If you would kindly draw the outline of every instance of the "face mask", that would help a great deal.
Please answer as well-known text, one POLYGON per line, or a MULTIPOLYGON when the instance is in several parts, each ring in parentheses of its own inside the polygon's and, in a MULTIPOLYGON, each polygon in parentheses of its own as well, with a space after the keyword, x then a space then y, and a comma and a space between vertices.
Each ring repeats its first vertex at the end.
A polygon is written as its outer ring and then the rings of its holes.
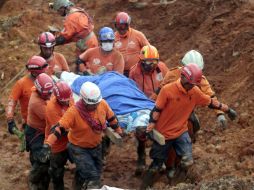
POLYGON ((147 64, 143 62, 141 63, 144 70, 144 71, 148 72, 152 72, 150 71, 154 70, 154 65, 152 64, 147 64))
POLYGON ((102 42, 101 47, 104 51, 108 51, 106 52, 112 51, 113 47, 113 43, 111 42, 102 42))

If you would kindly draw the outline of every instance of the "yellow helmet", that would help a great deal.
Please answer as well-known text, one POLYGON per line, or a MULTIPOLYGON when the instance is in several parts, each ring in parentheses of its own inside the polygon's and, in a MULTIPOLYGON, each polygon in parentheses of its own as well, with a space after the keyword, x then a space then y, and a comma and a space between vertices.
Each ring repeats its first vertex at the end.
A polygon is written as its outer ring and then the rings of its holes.
POLYGON ((143 47, 140 52, 140 59, 143 60, 159 60, 159 55, 158 51, 154 46, 150 45, 147 45, 143 47))

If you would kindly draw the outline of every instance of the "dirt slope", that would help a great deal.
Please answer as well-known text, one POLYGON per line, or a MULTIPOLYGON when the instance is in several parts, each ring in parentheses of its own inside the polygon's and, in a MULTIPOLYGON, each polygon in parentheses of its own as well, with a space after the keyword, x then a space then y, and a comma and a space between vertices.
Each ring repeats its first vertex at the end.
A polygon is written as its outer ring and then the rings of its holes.
MULTIPOLYGON (((173 189, 224 189, 253 189, 253 183, 247 179, 254 177, 254 140, 253 136, 254 116, 254 39, 254 8, 252 0, 206 0, 178 0, 171 4, 158 6, 151 4, 158 1, 149 0, 147 5, 141 6, 126 0, 113 0, 109 1, 93 0, 75 0, 79 5, 87 9, 94 18, 96 31, 103 26, 113 26, 112 20, 117 11, 126 11, 131 15, 133 27, 144 32, 153 45, 158 48, 162 59, 171 67, 175 67, 185 52, 191 49, 198 49, 205 57, 205 67, 204 72, 216 92, 219 99, 236 109, 240 116, 236 123, 229 122, 229 129, 221 130, 217 127, 215 113, 206 108, 198 109, 199 116, 203 127, 193 148, 195 163, 189 173, 185 184, 180 184, 173 189)), ((48 10, 48 1, 38 0, 6 0, 0 2, 0 89, 4 87, 12 77, 18 73, 31 55, 38 53, 38 47, 35 42, 39 33, 47 30, 47 26, 54 24, 61 27, 61 18, 52 11, 48 10)), ((19 153, 18 143, 15 137, 12 137, 7 133, 3 113, 0 122, 1 127, 0 132, 1 145, 0 154, 0 189, 7 190, 18 186, 19 190, 27 189, 26 183, 29 166, 28 155, 19 153)), ((139 186, 140 178, 134 177, 133 172, 135 168, 135 143, 132 139, 121 149, 113 147, 108 159, 103 178, 105 184, 115 186, 134 189, 139 186)), ((57 47, 56 51, 62 52, 71 65, 75 57, 73 44, 62 47, 57 47)), ((165 189, 167 182, 166 177, 161 177, 159 182, 155 184, 155 189, 165 189)), ((66 175, 66 188, 70 189, 72 175, 68 171, 66 175)), ((5 104, 8 91, 2 93, 1 89, 1 102, 5 104)))

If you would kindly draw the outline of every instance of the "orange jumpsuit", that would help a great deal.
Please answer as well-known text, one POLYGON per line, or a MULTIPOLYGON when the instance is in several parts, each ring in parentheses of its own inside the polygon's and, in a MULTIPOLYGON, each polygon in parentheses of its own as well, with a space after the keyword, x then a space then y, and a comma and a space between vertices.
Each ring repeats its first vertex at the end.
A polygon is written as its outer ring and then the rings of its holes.
POLYGON ((132 28, 129 28, 129 31, 127 31, 127 36, 126 34, 123 38, 118 32, 115 32, 115 49, 116 49, 121 52, 124 58, 125 66, 124 70, 130 70, 132 66, 134 66, 137 62, 138 64, 140 51, 143 47, 144 46, 149 45, 149 43, 147 39, 143 33, 132 28))
POLYGON ((34 85, 33 80, 30 76, 26 75, 17 81, 12 89, 11 93, 8 100, 8 104, 6 108, 6 114, 7 120, 12 120, 14 117, 14 112, 18 101, 19 101, 21 109, 21 112, 22 118, 26 124, 27 120, 28 110, 28 105, 31 94, 31 89, 34 85))
POLYGON ((80 68, 80 71, 84 72, 84 71, 88 70, 95 74, 101 71, 99 70, 105 68, 106 71, 116 71, 120 73, 121 74, 123 74, 124 68, 124 60, 122 54, 118 51, 114 49, 111 52, 105 53, 101 50, 101 47, 97 47, 89 49, 80 55, 79 58, 85 62, 85 66, 82 64, 80 68))
POLYGON ((208 106, 211 102, 211 97, 201 92, 199 88, 195 86, 191 90, 187 91, 183 88, 180 82, 180 78, 178 80, 172 83, 165 85, 161 90, 156 101, 156 107, 162 111, 158 120, 155 128, 164 136, 166 140, 175 139, 188 130, 187 124, 189 116, 193 110, 197 106, 195 105, 208 106))
MULTIPOLYGON (((160 86, 161 88, 165 85, 171 83, 175 81, 181 77, 181 67, 176 67, 168 71, 162 82, 160 86)), ((208 81, 205 77, 206 76, 202 76, 201 82, 198 86, 202 92, 211 97, 214 97, 215 94, 210 85, 208 81)), ((178 161, 175 150, 172 147, 169 152, 169 154, 167 162, 167 167, 171 167, 176 163, 174 162, 178 162, 178 161)), ((190 136, 193 136, 193 125, 189 120, 188 122, 188 129, 190 136)), ((225 113, 219 110, 215 110, 216 114, 220 114, 223 113, 223 114, 225 113)), ((156 95, 153 97, 156 98, 156 95)))
MULTIPOLYGON (((58 103, 56 97, 54 96, 52 96, 50 100, 47 102, 46 113, 46 122, 45 137, 46 140, 48 136, 49 136, 51 127, 57 124, 58 122, 69 107, 70 106, 63 106, 58 103)), ((52 146, 51 149, 53 153, 57 153, 66 150, 67 146, 68 140, 67 136, 62 136, 61 139, 57 140, 52 146)), ((69 102, 71 107, 73 104, 73 100, 69 102)))
POLYGON ((142 69, 141 64, 139 63, 132 67, 130 71, 129 78, 133 79, 137 84, 137 85, 141 91, 143 91, 147 97, 149 97, 157 90, 159 86, 166 74, 168 70, 167 66, 162 62, 159 62, 156 69, 153 72, 149 73, 143 72, 142 69))
POLYGON ((64 24, 64 28, 62 32, 59 34, 62 36, 66 39, 66 43, 71 42, 75 42, 80 54, 81 53, 85 51, 85 50, 89 48, 98 46, 98 41, 96 36, 93 31, 94 27, 91 17, 89 16, 87 12, 80 8, 71 7, 69 14, 65 17, 64 24))
MULTIPOLYGON (((68 136, 69 142, 73 144, 82 148, 93 148, 97 146, 101 143, 102 139, 102 134, 104 133, 97 133, 88 125, 87 121, 83 120, 79 113, 79 112, 75 106, 75 104, 68 109, 60 120, 59 122, 60 126, 64 128, 68 131, 69 131, 68 136)), ((105 100, 102 100, 99 104, 95 111, 89 112, 92 118, 102 125, 106 124, 106 120, 112 118, 114 115, 114 113, 109 106, 105 100)), ((52 134, 47 138, 48 139, 44 142, 50 145, 54 144, 57 138, 54 134, 52 134)), ((114 120, 109 123, 111 124, 116 124, 117 122, 116 117, 114 120)))
POLYGON ((39 132, 44 134, 45 133, 46 121, 46 102, 44 99, 40 98, 39 94, 36 92, 36 88, 34 87, 33 86, 31 97, 29 101, 28 110, 27 124, 32 128, 38 130, 39 132))
POLYGON ((70 71, 68 64, 64 56, 60 53, 54 52, 52 56, 47 60, 48 65, 49 65, 45 73, 46 73, 50 76, 54 74, 55 72, 62 71, 70 71))

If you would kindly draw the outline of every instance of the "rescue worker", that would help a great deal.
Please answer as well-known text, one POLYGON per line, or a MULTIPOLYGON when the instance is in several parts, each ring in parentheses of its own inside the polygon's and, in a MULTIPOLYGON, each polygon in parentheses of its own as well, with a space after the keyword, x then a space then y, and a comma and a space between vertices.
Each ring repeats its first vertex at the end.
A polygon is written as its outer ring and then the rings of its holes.
MULTIPOLYGON (((184 56, 181 61, 181 65, 185 66, 191 63, 195 63, 202 71, 204 67, 204 64, 203 57, 198 51, 194 50, 189 50, 184 56)), ((189 134, 190 136, 194 143, 195 141, 195 135, 196 133, 200 128, 199 120, 193 110, 190 116, 188 122, 189 134)), ((168 176, 169 178, 173 178, 176 170, 175 170, 179 160, 176 156, 175 150, 172 148, 169 152, 169 159, 166 164, 166 165, 168 169, 168 176)), ((181 68, 183 67, 176 67, 168 71, 161 84, 159 89, 163 86, 167 84, 175 81, 181 77, 181 68)), ((208 81, 204 75, 202 75, 201 81, 198 85, 198 86, 202 92, 209 96, 213 98, 216 98, 215 93, 212 89, 208 81)), ((217 114, 217 119, 221 127, 226 128, 227 126, 227 121, 225 117, 223 112, 219 110, 215 110, 216 116, 217 114)), ((157 95, 153 95, 153 99, 155 99, 157 95)), ((159 91, 158 89, 157 94, 159 91)))
POLYGON ((124 58, 125 64, 124 71, 124 75, 128 77, 129 76, 129 72, 132 66, 134 66, 139 60, 139 55, 140 51, 143 47, 144 46, 149 45, 149 43, 147 39, 143 33, 134 29, 130 27, 131 19, 131 18, 128 14, 124 12, 121 12, 116 15, 115 22, 115 27, 117 31, 115 33, 115 43, 114 47, 121 52, 124 58))
POLYGON ((137 84, 137 85, 141 91, 143 91, 146 96, 149 97, 157 90, 168 70, 167 66, 162 62, 159 59, 159 55, 158 51, 155 47, 151 45, 146 45, 148 46, 145 46, 141 49, 139 58, 140 58, 139 62, 134 66, 131 68, 129 78, 133 79, 137 84))
POLYGON ((77 51, 77 55, 79 55, 83 52, 89 48, 96 47, 98 46, 98 43, 97 38, 93 31, 94 27, 93 21, 92 19, 87 12, 83 9, 78 7, 74 7, 74 3, 68 0, 55 0, 53 5, 53 9, 56 10, 59 15, 65 17, 64 22, 64 28, 56 39, 56 46, 65 44, 71 42, 76 42, 77 51))
POLYGON ((40 53, 39 55, 45 59, 49 65, 48 70, 47 68, 46 73, 50 76, 54 74, 56 73, 54 72, 66 71, 70 71, 69 67, 65 58, 61 53, 54 52, 54 47, 56 43, 56 41, 55 37, 52 33, 48 32, 45 32, 41 33, 38 39, 38 44, 40 47, 40 53))
POLYGON ((106 122, 108 122, 110 127, 112 127, 117 133, 122 134, 122 131, 118 124, 117 118, 107 103, 102 97, 100 89, 96 84, 89 82, 85 82, 81 87, 80 93, 81 99, 74 105, 68 109, 60 120, 58 124, 55 125, 53 130, 45 142, 44 147, 44 158, 47 158, 50 152, 50 148, 56 140, 68 131, 68 137, 69 141, 68 148, 69 155, 76 165, 75 182, 74 190, 100 188, 101 184, 102 162, 102 156, 101 143, 103 131, 106 127, 106 122))
POLYGON ((42 156, 42 152, 41 152, 45 137, 46 117, 46 101, 49 100, 52 93, 54 84, 52 79, 47 74, 43 73, 38 76, 34 82, 35 87, 32 87, 32 93, 29 101, 28 110, 27 125, 25 131, 27 151, 30 151, 30 160, 32 167, 29 174, 29 183, 30 189, 35 190, 33 189, 47 190, 49 184, 50 178, 48 172, 49 163, 44 160, 42 156))
POLYGON ((99 38, 100 46, 98 47, 93 48, 89 49, 85 52, 80 55, 78 60, 77 61, 77 65, 79 65, 79 71, 88 73, 93 74, 99 74, 108 71, 115 71, 121 73, 119 74, 123 74, 124 68, 124 60, 122 55, 119 51, 114 49, 114 42, 115 38, 114 31, 110 28, 108 27, 104 27, 100 29, 99 34, 99 38))
POLYGON ((174 147, 178 155, 182 157, 180 165, 185 171, 193 164, 192 151, 192 143, 188 131, 187 123, 189 116, 194 108, 199 105, 202 106, 207 106, 212 109, 218 109, 226 113, 231 120, 235 119, 237 115, 235 111, 226 105, 221 103, 216 99, 205 94, 195 85, 200 84, 202 77, 202 70, 195 64, 189 64, 181 69, 181 78, 174 82, 166 85, 162 88, 157 98, 155 108, 151 111, 149 123, 146 131, 151 132, 154 128, 165 137, 166 145, 161 145, 154 141, 150 152, 150 156, 153 161, 150 165, 148 170, 145 175, 140 189, 145 189, 153 184, 153 177, 156 172, 159 171, 163 164, 167 160, 169 148, 174 147))
POLYGON ((21 113, 23 125, 23 129, 27 122, 28 108, 28 106, 29 100, 32 92, 31 89, 34 85, 34 81, 37 76, 42 73, 44 73, 48 66, 46 60, 39 56, 32 56, 28 61, 26 65, 26 70, 31 73, 29 74, 28 74, 23 77, 16 82, 11 91, 11 93, 8 99, 8 103, 6 107, 6 115, 8 127, 8 130, 10 134, 14 134, 13 130, 17 128, 14 118, 14 114, 17 103, 19 102, 21 109, 21 113))
MULTIPOLYGON (((129 77, 134 80, 141 91, 143 91, 146 96, 149 97, 157 90, 164 77, 168 70, 167 66, 162 62, 159 59, 159 54, 157 50, 154 46, 150 45, 147 45, 142 48, 140 52, 140 60, 136 65, 131 68, 130 75, 129 77)), ((138 141, 137 154, 138 155, 136 171, 135 170, 135 175, 141 175, 144 170, 145 170, 146 162, 145 147, 146 141, 146 137, 145 132, 146 126, 140 126, 136 128, 136 133, 135 133, 137 141, 138 141)))
MULTIPOLYGON (((58 122, 69 107, 73 105, 74 103, 72 96, 72 91, 70 87, 69 87, 67 83, 60 81, 62 82, 57 82, 54 87, 53 92, 54 96, 52 96, 50 100, 47 102, 46 111, 46 119, 45 140, 49 136, 52 125, 53 126, 58 123, 58 122)), ((61 138, 53 144, 51 150, 52 150, 52 154, 50 156, 50 164, 49 173, 53 183, 54 190, 64 190, 64 183, 63 179, 64 175, 64 167, 66 163, 68 158, 67 145, 68 141, 67 134, 62 136, 61 137, 61 138)))

